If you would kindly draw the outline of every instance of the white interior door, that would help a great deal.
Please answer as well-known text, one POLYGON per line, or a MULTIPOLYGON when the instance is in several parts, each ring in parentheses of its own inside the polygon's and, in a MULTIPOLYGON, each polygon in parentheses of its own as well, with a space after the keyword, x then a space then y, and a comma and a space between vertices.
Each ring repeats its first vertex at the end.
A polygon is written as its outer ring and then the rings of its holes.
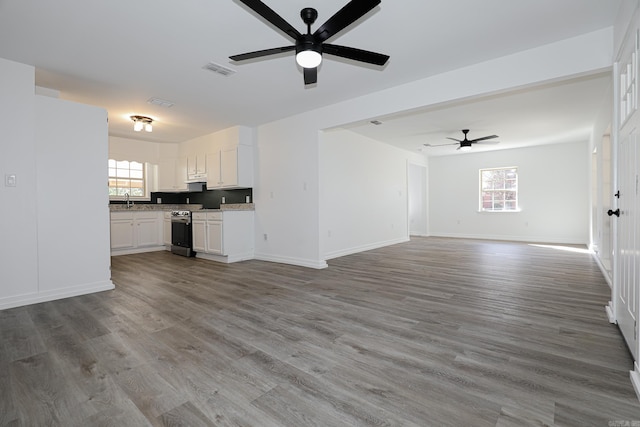
POLYGON ((640 151, 638 147, 638 135, 635 128, 629 133, 620 135, 618 158, 618 176, 619 198, 618 203, 619 215, 617 228, 618 232, 617 269, 618 298, 616 306, 616 318, 620 329, 635 360, 637 360, 638 350, 638 333, 637 328, 638 306, 638 288, 640 284, 640 256, 637 252, 640 248, 640 240, 638 236, 638 155, 640 151))

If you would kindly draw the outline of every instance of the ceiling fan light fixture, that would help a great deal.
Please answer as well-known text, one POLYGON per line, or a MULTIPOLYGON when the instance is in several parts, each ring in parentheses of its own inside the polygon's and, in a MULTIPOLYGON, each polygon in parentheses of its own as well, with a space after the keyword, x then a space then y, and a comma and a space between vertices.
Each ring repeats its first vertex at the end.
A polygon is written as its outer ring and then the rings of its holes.
POLYGON ((316 68, 321 64, 322 60, 322 55, 318 52, 314 50, 304 50, 296 53, 296 60, 297 64, 304 68, 316 68))
POLYGON ((472 146, 470 145, 461 145, 459 148, 459 150, 464 151, 468 151, 472 150, 472 146))

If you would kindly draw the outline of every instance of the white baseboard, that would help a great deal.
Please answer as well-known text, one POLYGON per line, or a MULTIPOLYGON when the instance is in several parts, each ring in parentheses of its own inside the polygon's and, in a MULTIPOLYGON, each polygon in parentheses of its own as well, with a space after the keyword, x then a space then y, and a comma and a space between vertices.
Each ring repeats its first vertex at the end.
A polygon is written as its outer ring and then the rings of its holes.
POLYGON ((597 253, 593 253, 593 258, 595 259, 596 263, 601 271, 610 288, 612 289, 613 287, 612 279, 609 274, 610 274, 606 269, 604 265, 600 259, 597 253))
POLYGON ((406 237, 401 237, 403 238, 394 239, 386 241, 370 243, 370 244, 358 246, 331 252, 325 253, 325 259, 331 259, 366 251, 388 246, 396 244, 408 242, 410 239, 406 237))
POLYGON ((256 253, 254 258, 258 260, 279 263, 294 265, 310 268, 317 269, 323 269, 329 267, 325 260, 313 260, 298 258, 256 253))
POLYGON ((488 240, 507 241, 532 243, 548 243, 562 245, 560 244, 583 245, 588 246, 584 241, 580 241, 574 238, 569 237, 547 236, 524 236, 508 235, 510 236, 500 235, 482 234, 444 233, 432 232, 429 236, 434 237, 461 238, 466 239, 488 240))
POLYGON ((218 262, 227 263, 231 263, 249 260, 254 259, 254 255, 253 252, 249 252, 241 254, 227 255, 229 256, 212 254, 197 252, 196 254, 196 258, 204 259, 218 262))
POLYGON ((101 282, 93 283, 50 291, 27 294, 9 297, 0 299, 0 310, 50 301, 109 290, 113 290, 115 287, 111 280, 101 282))
POLYGON ((612 305, 612 301, 609 301, 607 305, 606 304, 605 309, 609 322, 613 324, 617 324, 617 322, 613 309, 612 305))
POLYGON ((636 396, 640 401, 640 371, 639 367, 637 363, 634 363, 634 370, 630 372, 630 378, 636 394, 636 396))
POLYGON ((163 246, 156 246, 136 248, 126 249, 111 249, 111 256, 125 255, 141 253, 167 250, 167 246, 161 245, 163 246))

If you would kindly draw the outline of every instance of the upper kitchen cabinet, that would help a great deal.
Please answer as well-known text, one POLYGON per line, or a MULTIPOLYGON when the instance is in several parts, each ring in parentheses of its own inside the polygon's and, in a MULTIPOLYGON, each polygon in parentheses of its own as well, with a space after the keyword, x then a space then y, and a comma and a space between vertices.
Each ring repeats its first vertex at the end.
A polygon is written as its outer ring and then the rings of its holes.
POLYGON ((249 188, 253 186, 253 152, 252 147, 238 144, 236 147, 225 147, 208 154, 207 157, 207 188, 249 188))
POLYGON ((161 158, 158 162, 157 185, 158 191, 186 191, 187 187, 186 183, 187 177, 187 158, 161 158))
POLYGON ((179 151, 179 144, 172 144, 164 143, 157 145, 157 180, 156 191, 187 191, 187 186, 185 182, 187 179, 187 161, 186 157, 182 156, 179 151))
POLYGON ((189 152, 187 156, 187 176, 189 180, 204 179, 206 178, 207 171, 206 160, 206 148, 205 151, 193 152, 189 152))
POLYGON ((180 146, 181 153, 187 158, 188 181, 207 181, 207 189, 226 188, 251 188, 253 184, 253 132, 250 127, 238 126, 183 142, 180 146))

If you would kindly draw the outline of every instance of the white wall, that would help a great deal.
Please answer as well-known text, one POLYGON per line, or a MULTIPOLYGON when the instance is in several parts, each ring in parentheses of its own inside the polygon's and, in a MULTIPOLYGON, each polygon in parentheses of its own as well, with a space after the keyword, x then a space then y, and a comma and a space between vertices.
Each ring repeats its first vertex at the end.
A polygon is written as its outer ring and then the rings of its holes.
POLYGON ((320 235, 323 257, 328 259, 409 240, 408 219, 408 160, 421 161, 423 157, 348 131, 335 130, 322 133, 319 147, 320 169, 320 204, 321 208, 320 227, 320 235))
POLYGON ((459 153, 449 156, 429 158, 430 231, 433 236, 480 238, 574 244, 589 244, 589 204, 590 176, 588 142, 579 142, 476 153, 459 153), (479 168, 518 167, 518 183, 520 212, 508 213, 497 213, 479 212, 479 168))
POLYGON ((319 159, 320 132, 346 124, 421 107, 524 87, 549 81, 562 79, 609 69, 612 63, 612 44, 613 30, 609 28, 442 74, 307 112, 257 127, 257 141, 256 184, 254 188, 254 200, 256 204, 256 256, 262 259, 320 268, 325 266, 322 236, 326 230, 321 230, 319 220, 328 210, 335 209, 333 204, 320 204, 319 159))
POLYGON ((36 165, 38 204, 38 247, 39 299, 49 299, 113 288, 110 279, 110 249, 108 191, 106 183, 107 169, 107 114, 104 109, 46 97, 36 96, 36 138, 37 160, 36 165))
MULTIPOLYGON (((410 163, 408 173, 408 186, 409 198, 408 202, 409 216, 409 233, 413 236, 428 236, 428 181, 427 166, 420 164, 410 163)), ((425 164, 427 159, 422 159, 425 164)))
POLYGON ((34 136, 34 68, 0 58, 0 180, 0 234, 2 242, 0 246, 0 301, 5 298, 12 298, 37 293, 37 242, 36 225, 37 221, 35 161, 36 155, 34 136), (17 176, 17 187, 5 187, 5 177, 8 173, 17 176))
POLYGON ((298 120, 291 118, 258 127, 256 152, 254 198, 256 217, 256 258, 274 262, 279 262, 315 268, 323 268, 327 265, 321 254, 319 235, 319 171, 318 128, 314 117, 305 115, 298 120))
POLYGON ((97 108, 82 106, 47 97, 35 96, 34 67, 0 59, 0 175, 3 179, 0 185, 0 231, 2 238, 0 249, 0 309, 113 288, 109 268, 108 202, 106 185, 107 137, 106 112, 97 108), (4 175, 16 174, 17 186, 4 186, 4 175), (83 216, 79 218, 68 217, 69 211, 83 216), (105 189, 101 197, 97 185, 105 189), (78 123, 77 117, 82 117, 82 124, 78 123))

